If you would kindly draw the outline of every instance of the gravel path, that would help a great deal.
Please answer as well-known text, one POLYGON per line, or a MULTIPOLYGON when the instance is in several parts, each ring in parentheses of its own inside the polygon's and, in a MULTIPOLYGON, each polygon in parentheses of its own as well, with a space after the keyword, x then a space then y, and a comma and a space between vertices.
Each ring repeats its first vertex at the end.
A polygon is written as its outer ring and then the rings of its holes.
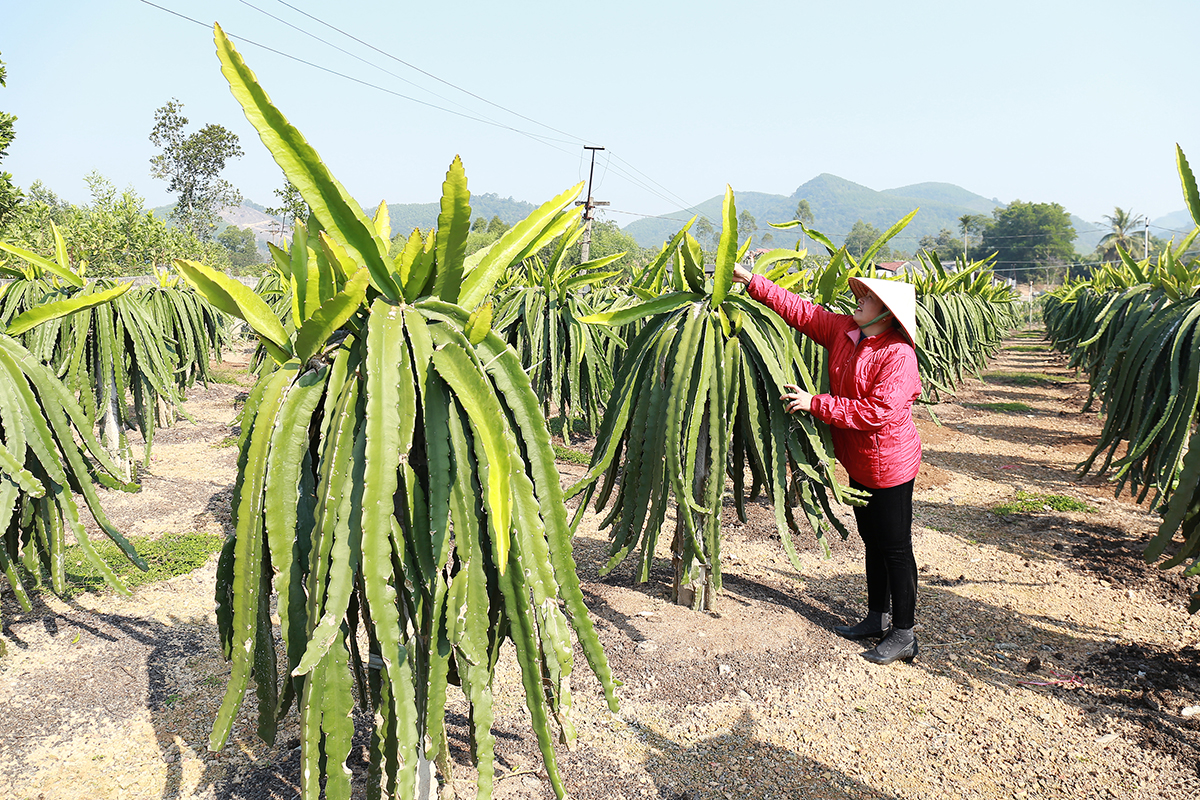
MULTIPOLYGON (((1080 410, 1087 390, 1054 354, 1009 350, 992 365, 995 373, 1038 372, 1050 378, 1030 387, 972 381, 953 399, 934 408, 944 427, 917 411, 926 458, 915 495, 915 548, 921 575, 917 661, 875 668, 858 657, 862 647, 832 635, 830 627, 865 610, 860 543, 834 538, 831 560, 801 540, 803 571, 798 575, 781 551, 770 507, 752 503, 744 526, 727 508, 724 530, 726 584, 715 613, 695 613, 669 604, 670 561, 665 545, 648 584, 634 584, 627 569, 598 579, 607 541, 589 514, 575 543, 587 601, 622 688, 622 713, 610 714, 585 666, 575 675, 578 746, 560 751, 560 766, 572 796, 685 800, 705 798, 1194 798, 1200 795, 1200 714, 1184 715, 1200 704, 1200 619, 1186 615, 1187 583, 1140 562, 1140 549, 1155 527, 1154 517, 1098 480, 1077 480, 1071 468, 1089 452, 1101 420, 1080 410), (1096 510, 997 516, 991 509, 1022 491, 1069 496, 1096 510), (996 413, 977 406, 999 402, 1025 402, 1029 412, 996 413)), ((213 570, 210 566, 126 598, 84 594, 67 603, 45 594, 32 614, 21 614, 3 589, 7 656, 0 661, 0 798, 290 798, 296 796, 295 725, 285 726, 274 748, 255 740, 249 703, 224 753, 206 753, 207 732, 228 672, 217 647, 211 611, 213 570)), ((132 533, 225 528, 236 453, 223 442, 239 386, 214 386, 188 401, 199 426, 183 424, 157 437, 154 476, 140 496, 112 498, 113 518, 132 533)), ((497 678, 498 798, 550 798, 510 658, 503 660, 497 678)), ((459 795, 474 796, 459 703, 450 708, 459 795)), ((581 471, 564 464, 565 478, 581 471)))

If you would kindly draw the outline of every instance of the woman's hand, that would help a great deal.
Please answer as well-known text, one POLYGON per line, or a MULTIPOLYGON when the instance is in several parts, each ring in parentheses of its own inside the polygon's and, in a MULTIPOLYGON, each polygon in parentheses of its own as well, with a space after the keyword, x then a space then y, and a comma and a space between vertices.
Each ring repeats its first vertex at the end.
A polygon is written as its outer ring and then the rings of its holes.
POLYGON ((799 411, 810 412, 813 395, 809 393, 797 386, 788 384, 785 389, 790 390, 779 398, 784 402, 786 411, 793 414, 799 411))
POLYGON ((739 283, 744 285, 748 285, 753 277, 753 273, 737 263, 734 267, 732 278, 735 283, 739 283))

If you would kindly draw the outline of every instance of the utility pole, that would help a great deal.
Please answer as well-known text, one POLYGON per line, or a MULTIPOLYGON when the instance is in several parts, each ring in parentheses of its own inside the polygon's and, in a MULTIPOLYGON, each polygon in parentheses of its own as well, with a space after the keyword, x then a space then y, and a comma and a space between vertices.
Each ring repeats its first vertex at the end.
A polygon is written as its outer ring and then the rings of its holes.
POLYGON ((586 146, 583 148, 591 151, 591 164, 589 172, 587 201, 576 201, 575 205, 584 205, 584 231, 581 241, 581 263, 590 260, 591 223, 593 218, 593 211, 596 207, 611 205, 605 201, 595 201, 592 197, 592 182, 594 174, 595 155, 597 151, 603 151, 605 147, 593 146, 586 146))
POLYGON ((1149 260, 1149 223, 1148 218, 1144 218, 1144 257, 1149 260))

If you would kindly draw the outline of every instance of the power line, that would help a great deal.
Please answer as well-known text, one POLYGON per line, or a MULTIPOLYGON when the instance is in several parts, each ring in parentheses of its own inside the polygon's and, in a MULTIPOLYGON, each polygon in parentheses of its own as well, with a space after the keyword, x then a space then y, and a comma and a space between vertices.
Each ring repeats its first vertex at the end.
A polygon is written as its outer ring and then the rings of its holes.
POLYGON ((606 212, 653 219, 661 219, 685 223, 689 220, 686 219, 663 215, 656 215, 608 208, 606 212))
MULTIPOLYGON (((244 5, 298 32, 348 56, 418 89, 429 92, 440 99, 464 109, 466 107, 444 96, 430 90, 402 76, 308 31, 246 0, 238 0, 244 5)), ((538 135, 512 128, 508 128, 529 136, 534 136, 550 141, 555 141, 567 144, 575 144, 571 141, 538 135)), ((488 117, 481 118, 500 127, 510 127, 488 117)))
POLYGON ((1051 270, 1068 270, 1079 268, 1093 267, 1102 265, 1103 261, 1094 263, 1082 263, 1059 265, 1038 265, 1026 267, 1004 268, 993 268, 989 271, 996 274, 1009 273, 1026 273, 1039 272, 1051 270))
POLYGON ((609 166, 611 162, 611 156, 606 149, 605 153, 604 170, 600 178, 597 183, 597 190, 602 189, 604 184, 604 180, 608 173, 609 166))
POLYGON ((1152 224, 1148 226, 1162 231, 1186 235, 1191 233, 1193 230, 1182 230, 1169 228, 1152 224))
MULTIPOLYGON (((391 54, 321 19, 298 8, 285 0, 276 1, 313 21, 330 29, 384 56, 480 101, 532 123, 580 142, 587 140, 534 119, 481 96, 391 54)), ((687 210, 687 202, 614 153, 612 155, 644 178, 673 196, 675 202, 618 167, 613 167, 614 172, 635 186, 656 196, 672 205, 677 201, 682 204, 681 210, 687 210)), ((239 0, 244 4, 269 16, 297 30, 302 30, 262 10, 245 0, 239 0)), ((309 32, 303 31, 307 35, 348 54, 348 52, 309 32)), ((547 141, 570 143, 563 140, 526 133, 547 141)), ((602 184, 611 162, 607 161, 600 183, 602 184)), ((357 56, 353 56, 366 63, 381 68, 357 56)), ((398 78, 389 70, 382 70, 388 74, 398 78)))
MULTIPOLYGON (((291 60, 372 89, 440 111, 523 135, 562 153, 568 152, 552 143, 573 144, 567 141, 521 129, 504 123, 443 107, 393 90, 293 55, 249 38, 226 31, 229 37, 291 60)), ((277 1, 318 23, 330 28, 367 47, 457 90, 488 104, 545 128, 580 141, 584 140, 521 114, 471 92, 390 54, 281 0, 277 1)), ((418 86, 392 72, 363 59, 260 8, 248 2, 240 0, 246 5, 263 14, 307 35, 411 85, 418 86)), ((613 172, 633 185, 671 205, 677 202, 615 164, 610 166, 613 172)), ((209 30, 209 24, 147 0, 139 0, 144 4, 209 30)), ((656 185, 662 187, 640 171, 628 165, 656 185)), ((686 210, 687 202, 675 196, 685 206, 680 210, 686 210)), ((447 102, 451 101, 434 94, 447 102)))
MULTIPOLYGON (((450 114, 474 121, 508 130, 537 139, 546 145, 565 152, 547 141, 547 137, 529 132, 522 131, 511 126, 443 107, 387 88, 290 54, 240 35, 225 31, 228 37, 262 49, 287 59, 376 90, 450 114)), ((146 0, 138 0, 142 3, 208 29, 210 25, 196 19, 146 0)))
POLYGON ((302 10, 297 8, 284 0, 276 0, 281 4, 314 21, 392 60, 402 64, 443 84, 499 109, 539 126, 568 137, 578 142, 583 142, 587 140, 538 121, 474 93, 395 56, 302 10))
MULTIPOLYGON (((553 143, 570 144, 574 142, 524 130, 489 118, 459 111, 416 98, 299 57, 248 38, 225 31, 229 37, 295 62, 372 89, 465 119, 510 131, 529 138, 562 153, 569 152, 553 143)), ((389 53, 283 0, 276 1, 309 19, 342 35, 392 60, 480 101, 533 124, 580 142, 586 140, 520 113, 470 91, 389 53)), ((689 214, 695 214, 713 222, 706 214, 614 152, 608 151, 611 158, 606 161, 605 176, 609 169, 632 185, 689 214), (614 158, 629 169, 610 162, 614 158)), ((293 24, 245 0, 239 0, 245 5, 284 25, 410 85, 429 92, 443 101, 465 107, 293 24)), ((210 30, 209 24, 147 0, 140 0, 144 4, 210 30)), ((988 237, 992 241, 1004 239, 1033 239, 1056 236, 1052 233, 988 237)), ((613 210, 618 213, 643 217, 684 221, 674 217, 613 210)), ((924 237, 914 233, 900 233, 891 241, 914 241, 924 237)), ((1160 230, 1183 234, 1191 232, 1153 226, 1160 230)), ((834 237, 846 237, 846 233, 825 234, 834 237)))
POLYGON ((675 198, 678 202, 683 204, 679 209, 685 211, 691 211, 707 218, 705 215, 691 207, 685 200, 670 190, 655 181, 647 175, 639 170, 630 163, 613 152, 613 157, 627 166, 675 198))

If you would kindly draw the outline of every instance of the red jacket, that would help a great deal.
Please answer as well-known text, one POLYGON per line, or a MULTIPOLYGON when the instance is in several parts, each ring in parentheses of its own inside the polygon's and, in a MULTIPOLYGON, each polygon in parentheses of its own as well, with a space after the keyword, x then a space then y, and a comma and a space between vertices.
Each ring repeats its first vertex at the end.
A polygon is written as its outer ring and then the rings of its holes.
POLYGON ((921 459, 921 442, 911 414, 912 403, 922 394, 915 351, 901 332, 893 328, 875 336, 864 337, 851 316, 833 313, 776 285, 757 274, 747 287, 751 296, 776 312, 792 327, 814 340, 828 351, 830 393, 813 396, 811 414, 831 426, 835 455, 855 481, 869 488, 888 488, 905 483, 917 476, 921 459))

